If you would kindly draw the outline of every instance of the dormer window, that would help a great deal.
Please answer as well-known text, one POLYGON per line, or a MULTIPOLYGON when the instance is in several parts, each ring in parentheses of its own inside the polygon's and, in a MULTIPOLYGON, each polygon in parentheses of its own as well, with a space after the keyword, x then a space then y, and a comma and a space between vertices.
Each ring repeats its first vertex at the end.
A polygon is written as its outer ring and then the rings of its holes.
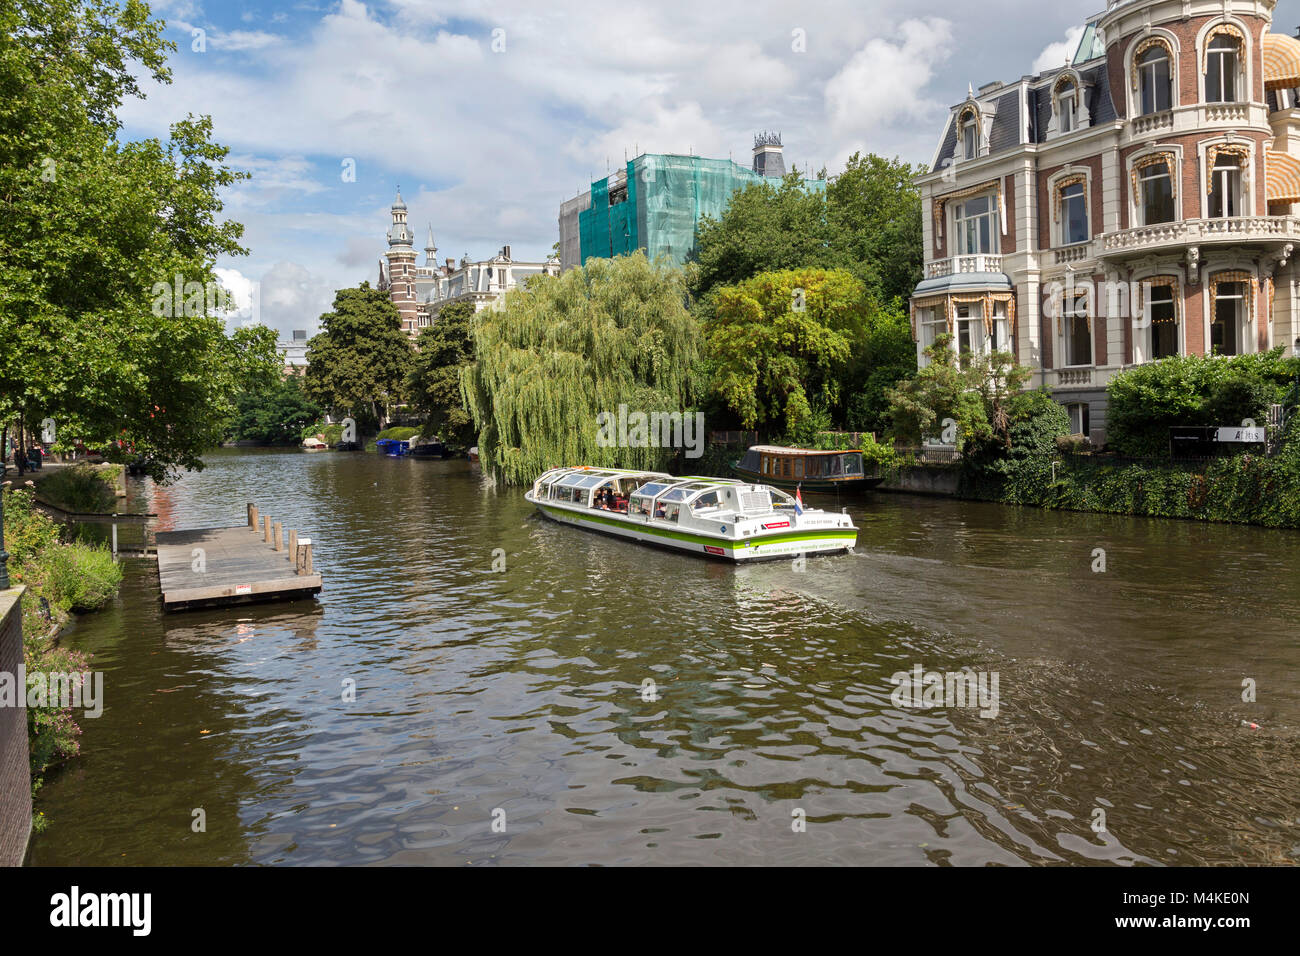
POLYGON ((1078 95, 1078 89, 1072 81, 1066 81, 1060 85, 1057 95, 1057 109, 1059 120, 1059 129, 1062 134, 1074 131, 1077 127, 1076 107, 1078 95))
POLYGON ((1239 68, 1239 44, 1233 37, 1223 34, 1214 37, 1207 50, 1205 77, 1205 97, 1207 102, 1219 102, 1228 103, 1237 101, 1237 80, 1239 68))
POLYGON ((978 154, 978 139, 977 120, 974 112, 969 112, 961 119, 960 138, 963 158, 968 159, 976 158, 978 154))
POLYGON ((1139 55, 1137 61, 1138 100, 1141 115, 1148 115, 1170 109, 1172 104, 1171 71, 1170 59, 1167 48, 1161 43, 1155 43, 1139 55))

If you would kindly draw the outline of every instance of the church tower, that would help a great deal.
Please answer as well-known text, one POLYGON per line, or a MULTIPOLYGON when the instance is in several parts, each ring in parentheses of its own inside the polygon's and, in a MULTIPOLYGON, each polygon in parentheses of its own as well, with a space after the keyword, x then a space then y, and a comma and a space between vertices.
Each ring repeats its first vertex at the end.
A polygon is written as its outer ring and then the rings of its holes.
POLYGON ((413 244, 413 235, 407 223, 407 208, 402 198, 398 187, 396 198, 391 208, 392 224, 387 235, 389 248, 385 255, 388 265, 388 281, 390 298, 401 314, 401 329, 413 337, 417 332, 416 275, 416 262, 417 254, 413 244))

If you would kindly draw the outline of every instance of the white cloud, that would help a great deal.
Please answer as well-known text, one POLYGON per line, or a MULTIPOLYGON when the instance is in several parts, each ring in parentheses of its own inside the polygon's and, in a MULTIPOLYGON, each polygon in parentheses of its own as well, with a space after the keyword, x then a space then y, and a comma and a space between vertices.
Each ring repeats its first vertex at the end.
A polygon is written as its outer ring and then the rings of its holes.
POLYGON ((228 51, 258 50, 281 43, 284 39, 278 35, 262 31, 235 31, 214 34, 209 37, 209 42, 214 49, 228 51))
POLYGON ((1064 40, 1047 45, 1033 62, 1032 70, 1035 74, 1050 70, 1061 68, 1071 59, 1077 50, 1085 28, 1081 26, 1076 26, 1068 29, 1064 40))

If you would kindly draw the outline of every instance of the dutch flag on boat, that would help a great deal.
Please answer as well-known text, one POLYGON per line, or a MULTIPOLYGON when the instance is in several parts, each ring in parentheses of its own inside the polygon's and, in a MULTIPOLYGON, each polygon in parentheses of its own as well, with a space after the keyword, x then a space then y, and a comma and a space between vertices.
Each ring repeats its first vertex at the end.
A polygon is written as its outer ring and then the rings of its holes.
POLYGON ((796 486, 796 493, 794 502, 795 514, 801 516, 803 513, 803 509, 800 488, 801 490, 801 484, 796 486))

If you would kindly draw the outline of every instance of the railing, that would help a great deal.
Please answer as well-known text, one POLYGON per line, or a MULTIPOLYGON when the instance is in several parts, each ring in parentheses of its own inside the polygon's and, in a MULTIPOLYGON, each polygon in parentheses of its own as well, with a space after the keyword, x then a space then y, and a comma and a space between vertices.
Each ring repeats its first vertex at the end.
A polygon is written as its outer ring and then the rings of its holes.
POLYGON ((1247 104, 1241 103, 1208 103, 1205 107, 1205 115, 1207 120, 1211 122, 1246 122, 1249 118, 1249 108, 1247 104))
POLYGON ((1090 257, 1092 249, 1091 240, 1054 249, 1054 263, 1059 264, 1080 261, 1090 257))
POLYGON ((1058 385, 1088 385, 1092 383, 1094 369, 1090 367, 1078 367, 1076 368, 1062 368, 1057 371, 1058 385))
POLYGON ((1174 125, 1174 115, 1172 109, 1160 112, 1136 117, 1132 120, 1131 131, 1133 135, 1142 135, 1167 129, 1172 129, 1174 125))
POLYGON ((963 255, 932 261, 926 265, 926 278, 937 278, 959 273, 1000 273, 1002 269, 1002 256, 998 254, 986 253, 982 254, 963 255))
POLYGON ((1143 226, 1104 234, 1100 237, 1103 253, 1209 241, 1296 238, 1300 238, 1300 219, 1292 216, 1241 216, 1206 219, 1196 219, 1143 226))

